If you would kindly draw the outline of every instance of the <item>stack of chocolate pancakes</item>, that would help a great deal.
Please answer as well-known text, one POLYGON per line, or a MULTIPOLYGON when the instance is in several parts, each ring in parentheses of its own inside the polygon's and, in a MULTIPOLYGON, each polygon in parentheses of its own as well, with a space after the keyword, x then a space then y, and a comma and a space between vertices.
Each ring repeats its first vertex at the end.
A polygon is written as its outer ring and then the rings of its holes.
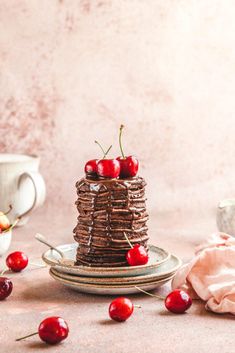
POLYGON ((79 213, 77 225, 74 230, 74 238, 79 244, 77 251, 77 264, 98 267, 115 267, 127 265, 126 258, 126 254, 130 247, 125 237, 125 233, 132 245, 139 244, 143 245, 147 249, 148 236, 146 223, 148 219, 148 215, 146 211, 145 182, 143 178, 138 176, 130 179, 94 179, 84 178, 77 182, 76 185, 78 198, 76 204, 79 213))

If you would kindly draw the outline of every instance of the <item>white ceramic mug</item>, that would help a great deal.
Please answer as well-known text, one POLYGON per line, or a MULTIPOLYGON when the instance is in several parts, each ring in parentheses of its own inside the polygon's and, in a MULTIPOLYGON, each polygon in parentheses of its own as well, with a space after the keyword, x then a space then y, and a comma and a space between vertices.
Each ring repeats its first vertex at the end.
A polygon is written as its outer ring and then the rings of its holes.
POLYGON ((46 194, 46 189, 44 179, 38 171, 40 161, 38 157, 33 155, 7 154, 0 154, 0 211, 7 211, 10 205, 12 205, 12 210, 9 216, 10 220, 13 221, 19 216, 24 215, 18 224, 19 225, 25 224, 27 222, 29 213, 34 209, 44 203, 46 194))

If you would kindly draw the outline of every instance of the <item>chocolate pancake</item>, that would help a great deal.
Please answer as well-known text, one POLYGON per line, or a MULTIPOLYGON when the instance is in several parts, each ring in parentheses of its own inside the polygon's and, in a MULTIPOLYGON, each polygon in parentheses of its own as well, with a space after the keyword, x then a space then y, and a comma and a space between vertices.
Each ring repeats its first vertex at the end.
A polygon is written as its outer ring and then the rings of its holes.
POLYGON ((143 245, 147 249, 148 234, 147 233, 148 229, 146 224, 148 219, 148 214, 146 208, 145 188, 146 184, 143 178, 139 177, 128 179, 95 179, 83 178, 79 181, 76 184, 78 198, 75 204, 78 210, 78 222, 74 230, 74 238, 79 244, 77 251, 77 264, 90 266, 109 267, 123 266, 127 265, 126 258, 126 254, 130 247, 125 237, 124 232, 133 245, 138 243, 143 245))

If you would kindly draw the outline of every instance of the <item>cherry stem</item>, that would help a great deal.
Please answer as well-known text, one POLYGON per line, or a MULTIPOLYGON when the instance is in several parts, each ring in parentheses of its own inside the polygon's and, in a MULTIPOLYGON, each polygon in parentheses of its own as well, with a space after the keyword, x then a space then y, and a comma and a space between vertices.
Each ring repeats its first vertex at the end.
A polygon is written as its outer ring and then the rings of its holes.
POLYGON ((159 298, 157 299, 165 300, 165 297, 152 294, 144 290, 137 286, 134 287, 145 294, 150 295, 148 296, 159 298))
POLYGON ((103 158, 104 160, 112 147, 112 145, 110 145, 107 151, 104 150, 102 146, 99 142, 95 140, 95 142, 101 149, 103 153, 103 158))
POLYGON ((33 333, 20 338, 16 339, 16 341, 20 341, 30 337, 38 334, 38 332, 35 332, 33 333))
POLYGON ((2 232, 2 233, 6 233, 7 232, 16 226, 17 223, 19 222, 20 218, 19 216, 12 225, 9 225, 11 226, 3 231, 2 232))
POLYGON ((133 247, 130 241, 125 232, 124 231, 124 235, 130 247, 133 248, 133 247))
MULTIPOLYGON (((46 265, 45 265, 41 264, 43 265, 32 263, 33 262, 29 262, 29 266, 30 265, 40 268, 45 268, 48 266, 46 265)), ((4 268, 0 274, 0 277, 4 275, 5 271, 6 272, 11 270, 9 268, 5 268, 5 270, 4 268)))
POLYGON ((10 213, 13 207, 11 206, 13 205, 9 205, 9 209, 5 212, 4 211, 3 215, 6 215, 10 213))
POLYGON ((122 133, 124 126, 125 125, 121 125, 119 131, 119 144, 121 152, 123 158, 125 158, 125 157, 122 145, 122 133))
POLYGON ((103 157, 104 160, 111 149, 112 147, 112 146, 111 144, 108 149, 105 153, 103 157))
POLYGON ((29 262, 30 265, 40 268, 44 268, 48 266, 43 264, 38 264, 31 262, 29 262))
POLYGON ((105 152, 103 148, 99 142, 95 140, 95 142, 101 149, 103 153, 104 155, 105 153, 105 152))
POLYGON ((5 268, 0 274, 0 276, 3 276, 5 272, 6 272, 10 269, 9 268, 5 268))

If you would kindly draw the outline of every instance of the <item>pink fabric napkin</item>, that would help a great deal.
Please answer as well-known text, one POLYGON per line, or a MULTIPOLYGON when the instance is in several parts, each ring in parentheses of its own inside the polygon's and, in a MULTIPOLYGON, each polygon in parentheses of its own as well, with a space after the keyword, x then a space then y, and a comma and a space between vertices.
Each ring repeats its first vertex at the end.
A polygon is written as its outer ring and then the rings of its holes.
POLYGON ((216 233, 209 237, 207 241, 196 249, 196 256, 188 263, 182 266, 177 272, 172 282, 172 289, 181 288, 185 290, 195 299, 200 298, 206 302, 206 309, 210 310, 217 313, 230 313, 235 315, 235 238, 225 233, 216 233))

